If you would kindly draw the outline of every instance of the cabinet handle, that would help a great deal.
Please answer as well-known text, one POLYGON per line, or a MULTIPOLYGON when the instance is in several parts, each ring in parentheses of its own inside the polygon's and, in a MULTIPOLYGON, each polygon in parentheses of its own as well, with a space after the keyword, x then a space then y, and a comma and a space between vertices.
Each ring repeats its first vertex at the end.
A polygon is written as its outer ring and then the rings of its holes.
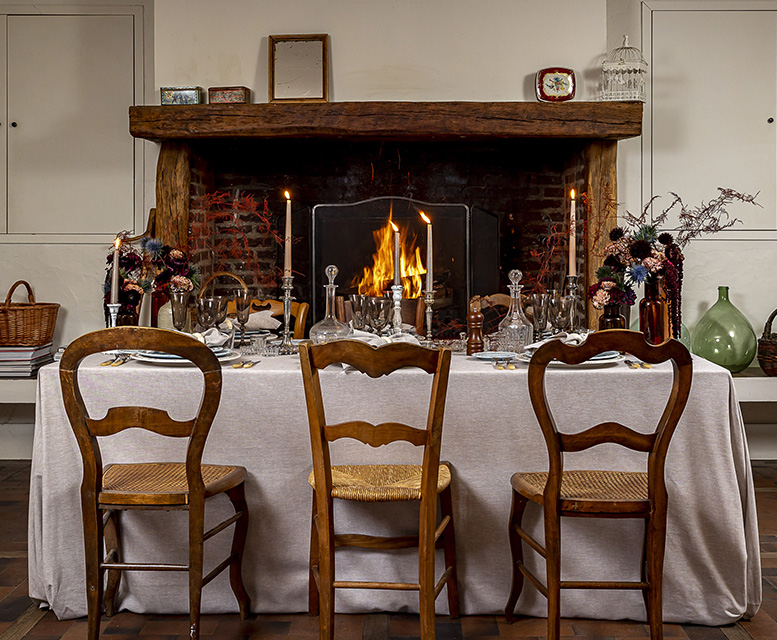
POLYGON ((770 124, 774 122, 774 118, 773 117, 769 117, 767 121, 770 124))
POLYGON ((18 123, 14 121, 14 122, 11 123, 11 126, 15 128, 15 127, 19 126, 16 124, 18 123))

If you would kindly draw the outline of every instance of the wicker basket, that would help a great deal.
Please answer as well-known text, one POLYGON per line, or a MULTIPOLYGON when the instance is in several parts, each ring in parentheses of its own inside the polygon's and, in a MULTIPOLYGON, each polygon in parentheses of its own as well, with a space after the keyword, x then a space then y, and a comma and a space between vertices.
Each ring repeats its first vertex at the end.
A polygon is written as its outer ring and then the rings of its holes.
POLYGON ((769 317, 765 325, 763 335, 758 341, 758 345, 757 356, 760 366, 767 376, 777 376, 777 334, 772 333, 772 323, 777 313, 777 308, 769 317))
POLYGON ((57 315, 60 305, 56 303, 36 303, 32 289, 26 281, 20 280, 13 284, 8 293, 4 305, 0 307, 0 346, 40 346, 51 342, 55 328, 57 315), (16 288, 22 284, 27 288, 29 303, 12 303, 11 299, 16 288))

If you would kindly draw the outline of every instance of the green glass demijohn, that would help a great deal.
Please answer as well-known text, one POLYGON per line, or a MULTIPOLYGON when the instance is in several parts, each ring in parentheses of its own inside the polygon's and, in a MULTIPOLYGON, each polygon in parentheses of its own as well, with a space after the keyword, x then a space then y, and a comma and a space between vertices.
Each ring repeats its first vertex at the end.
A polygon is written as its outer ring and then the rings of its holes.
POLYGON ((747 319, 729 300, 729 288, 721 285, 718 289, 718 300, 699 320, 692 334, 692 352, 735 373, 744 370, 752 361, 757 351, 757 341, 753 327, 747 319))

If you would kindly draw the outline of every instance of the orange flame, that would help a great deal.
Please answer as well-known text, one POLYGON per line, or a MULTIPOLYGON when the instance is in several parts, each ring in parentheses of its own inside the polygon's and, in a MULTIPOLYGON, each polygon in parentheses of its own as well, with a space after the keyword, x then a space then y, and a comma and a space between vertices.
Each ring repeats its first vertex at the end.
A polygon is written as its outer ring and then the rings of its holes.
POLYGON ((409 239, 407 229, 400 229, 390 220, 385 226, 373 232, 377 251, 373 255, 373 266, 364 268, 361 278, 356 275, 350 285, 361 294, 382 297, 387 289, 393 284, 394 272, 394 229, 400 230, 400 266, 403 288, 403 298, 415 298, 420 296, 423 286, 423 280, 422 276, 426 274, 426 270, 422 263, 420 249, 416 244, 416 238, 409 239))
POLYGON ((420 215, 425 222, 427 224, 431 224, 431 221, 423 211, 419 211, 420 215))

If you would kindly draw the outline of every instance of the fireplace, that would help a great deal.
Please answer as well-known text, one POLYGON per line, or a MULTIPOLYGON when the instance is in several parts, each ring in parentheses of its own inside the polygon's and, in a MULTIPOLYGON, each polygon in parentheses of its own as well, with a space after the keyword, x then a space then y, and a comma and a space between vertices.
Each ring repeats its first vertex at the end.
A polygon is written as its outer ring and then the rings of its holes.
MULTIPOLYGON (((573 101, 561 104, 527 103, 339 103, 302 104, 194 105, 183 107, 131 107, 130 130, 133 135, 162 142, 157 171, 157 236, 176 246, 186 245, 191 198, 211 190, 250 192, 282 215, 284 187, 292 189, 294 200, 295 297, 313 302, 316 307, 310 325, 321 315, 321 277, 317 258, 327 262, 325 249, 315 250, 313 222, 330 202, 330 210, 372 199, 393 198, 395 202, 436 203, 442 212, 458 205, 466 221, 454 243, 468 255, 470 263, 456 288, 456 299, 464 302, 469 295, 502 289, 509 269, 518 267, 536 280, 549 231, 564 227, 570 187, 585 195, 586 206, 577 208, 588 220, 588 234, 578 237, 578 269, 590 282, 597 265, 596 253, 615 217, 617 140, 641 134, 641 103, 585 103, 573 101), (494 276, 494 257, 499 277, 494 276)), ((552 277, 559 281, 567 265, 555 264, 552 277)), ((373 246, 359 250, 366 262, 375 250, 373 246)), ((268 257, 268 268, 278 263, 279 251, 268 257)), ((340 293, 349 286, 344 273, 339 277, 340 293)), ((365 228, 364 237, 372 244, 371 230, 365 228)))

